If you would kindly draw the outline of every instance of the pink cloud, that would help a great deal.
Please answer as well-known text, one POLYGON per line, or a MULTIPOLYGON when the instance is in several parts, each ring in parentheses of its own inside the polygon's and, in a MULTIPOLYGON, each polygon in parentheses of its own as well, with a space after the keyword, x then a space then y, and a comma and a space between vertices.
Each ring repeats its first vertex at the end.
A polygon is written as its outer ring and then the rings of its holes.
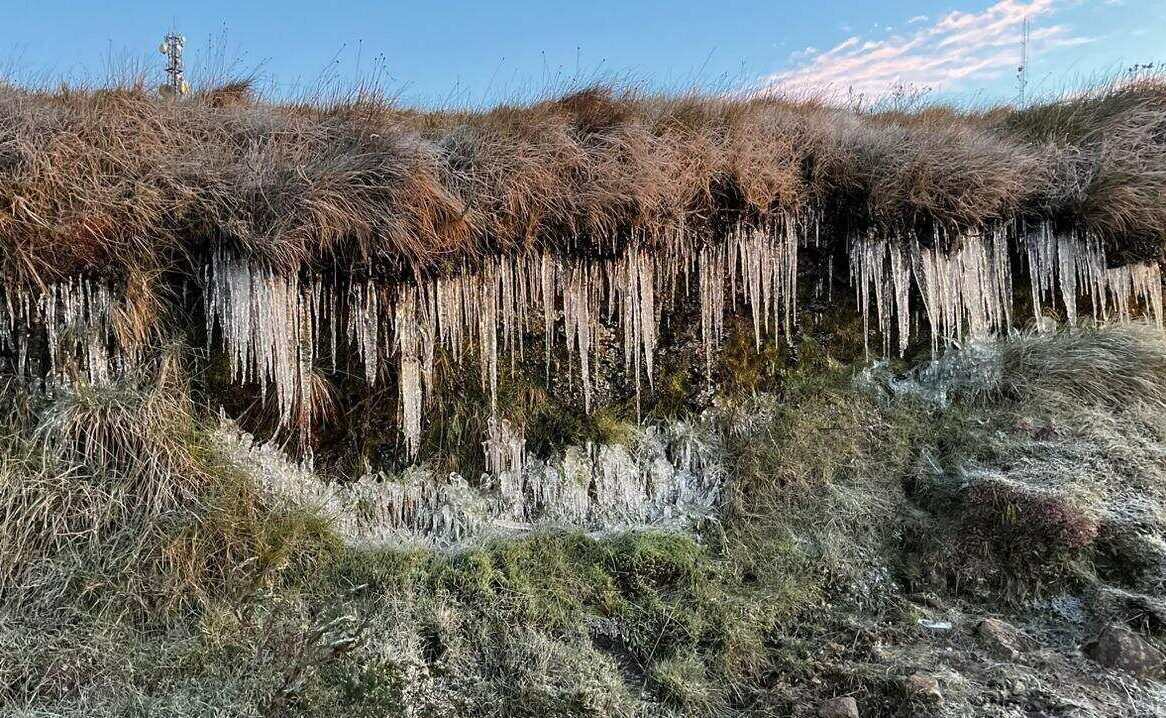
POLYGON ((793 67, 762 78, 761 91, 842 91, 874 97, 885 96, 897 87, 930 88, 934 90, 949 90, 965 85, 972 80, 989 78, 1015 71, 1019 58, 1020 29, 1025 17, 1032 22, 1030 57, 1053 47, 1081 44, 1090 40, 1078 36, 1065 24, 1041 24, 1041 19, 1050 20, 1061 5, 1075 0, 1000 0, 979 12, 953 11, 930 24, 916 18, 911 34, 894 36, 884 40, 867 40, 855 35, 826 51, 793 59, 793 67))

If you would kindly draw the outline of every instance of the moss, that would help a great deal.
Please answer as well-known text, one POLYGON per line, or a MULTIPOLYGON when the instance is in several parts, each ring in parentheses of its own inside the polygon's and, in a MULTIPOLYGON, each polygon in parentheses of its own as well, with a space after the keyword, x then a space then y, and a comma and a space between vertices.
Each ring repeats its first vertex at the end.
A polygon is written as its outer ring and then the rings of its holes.
MULTIPOLYGON (((1084 456, 1091 471, 1104 469, 1117 434, 1101 434, 1088 455, 1080 452, 1097 416, 1064 400, 1036 402, 1020 380, 1014 393, 980 392, 940 405, 866 391, 842 368, 808 373, 777 371, 778 396, 738 398, 725 409, 749 420, 749 430, 721 435, 732 479, 719 514, 690 535, 646 531, 599 537, 550 530, 453 552, 343 546, 317 515, 270 505, 195 423, 179 442, 199 473, 213 478, 198 484, 198 498, 163 533, 175 594, 184 597, 160 626, 127 613, 114 626, 136 634, 149 660, 125 646, 104 656, 49 642, 65 659, 41 653, 24 660, 30 674, 66 662, 52 696, 67 696, 71 687, 114 675, 140 686, 142 706, 164 693, 246 696, 239 703, 302 715, 396 715, 407 710, 436 715, 729 715, 748 712, 793 713, 826 690, 868 696, 890 714, 901 701, 897 682, 867 661, 872 646, 887 635, 906 642, 920 614, 903 600, 899 585, 971 599, 990 587, 993 601, 1014 600, 1068 581, 1091 561, 1096 527, 1082 507, 1055 491, 1030 490, 1016 473, 1042 465, 1047 472, 1084 456), (1017 422, 1023 408, 1066 427, 1050 434, 1017 422)), ((1151 422, 1148 436, 1160 436, 1155 404, 1129 416, 1107 408, 1111 422, 1151 422)), ((601 413, 609 440, 623 425, 618 410, 601 413)), ((97 625, 87 616, 74 625, 97 625)))
POLYGON ((638 428, 637 424, 622 418, 615 412, 609 409, 600 409, 592 414, 591 421, 594 431, 594 437, 597 442, 603 444, 621 444, 626 445, 630 444, 638 428))
POLYGON ((731 395, 749 395, 775 387, 783 369, 790 363, 787 346, 771 338, 764 338, 759 348, 751 330, 743 318, 734 320, 724 345, 718 355, 719 374, 722 378, 720 384, 723 390, 731 395))
POLYGON ((749 592, 742 584, 738 571, 687 536, 648 531, 600 540, 573 533, 544 533, 453 556, 389 551, 355 552, 332 562, 325 582, 338 588, 360 585, 366 595, 411 596, 415 605, 433 605, 462 616, 463 625, 451 635, 443 629, 434 630, 444 653, 482 630, 503 634, 518 626, 558 636, 590 636, 595 645, 647 676, 657 664, 699 654, 714 675, 737 682, 763 662, 767 635, 774 628, 776 612, 767 594, 749 592))

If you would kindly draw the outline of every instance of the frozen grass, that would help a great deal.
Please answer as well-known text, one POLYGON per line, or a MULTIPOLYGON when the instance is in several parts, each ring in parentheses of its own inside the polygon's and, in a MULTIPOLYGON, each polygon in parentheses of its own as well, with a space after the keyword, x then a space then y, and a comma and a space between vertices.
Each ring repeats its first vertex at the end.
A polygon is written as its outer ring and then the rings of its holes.
POLYGON ((250 478, 215 454, 211 439, 196 422, 181 370, 171 356, 152 370, 108 387, 64 390, 51 400, 10 386, 7 399, 25 405, 23 412, 7 407, 0 472, 0 595, 10 610, 30 603, 51 614, 67 605, 84 605, 100 615, 145 617, 184 612, 242 582, 259 581, 269 568, 282 563, 312 522, 289 516, 286 521, 266 508, 250 478))
MULTIPOLYGON (((100 399, 61 398, 58 406, 9 407, 13 438, 4 446, 0 548, 8 580, 0 623, 0 702, 16 715, 253 715, 718 716, 792 714, 835 692, 855 694, 869 715, 896 715, 909 707, 897 683, 873 657, 876 643, 921 641, 907 591, 933 591, 982 611, 1000 611, 1063 591, 1089 599, 1110 584, 1130 594, 1161 583, 1153 563, 1111 560, 1120 541, 1162 535, 1166 432, 1162 417, 1164 345, 1161 338, 1126 330, 1079 330, 1069 333, 1018 338, 968 360, 998 363, 993 384, 955 393, 945 403, 857 384, 844 369, 789 377, 780 396, 743 398, 724 438, 736 473, 720 519, 698 527, 695 536, 642 532, 602 538, 548 531, 454 554, 345 548, 315 518, 272 512, 200 435, 198 412, 187 409, 176 373, 153 391, 148 380, 100 399), (131 416, 154 423, 162 433, 125 431, 131 416)), ((1087 675, 1072 674, 1057 689, 1085 696, 1087 675)), ((1150 700, 1140 684, 1125 685, 1140 700, 1150 700)))

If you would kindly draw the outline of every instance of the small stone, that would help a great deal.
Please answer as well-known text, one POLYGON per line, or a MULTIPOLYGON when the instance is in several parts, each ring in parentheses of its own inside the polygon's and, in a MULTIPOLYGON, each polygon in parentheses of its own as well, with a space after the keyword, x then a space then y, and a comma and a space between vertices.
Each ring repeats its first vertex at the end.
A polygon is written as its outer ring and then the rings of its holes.
POLYGON ((977 634, 981 641, 994 652, 1011 660, 1015 660, 1021 654, 1022 641, 1018 631, 1014 626, 1002 620, 993 618, 986 618, 980 622, 977 628, 977 634))
POLYGON ((923 673, 917 672, 905 678, 903 684, 908 697, 928 703, 938 703, 942 701, 942 695, 938 681, 935 677, 923 673))
POLYGON ((1134 675, 1147 676, 1161 674, 1166 658, 1162 652, 1136 633, 1119 626, 1109 625, 1104 628, 1098 638, 1086 647, 1086 654, 1098 663, 1106 667, 1125 671, 1134 675))
POLYGON ((856 702, 853 697, 835 697, 821 703, 818 710, 818 716, 821 718, 860 718, 860 713, 856 702))

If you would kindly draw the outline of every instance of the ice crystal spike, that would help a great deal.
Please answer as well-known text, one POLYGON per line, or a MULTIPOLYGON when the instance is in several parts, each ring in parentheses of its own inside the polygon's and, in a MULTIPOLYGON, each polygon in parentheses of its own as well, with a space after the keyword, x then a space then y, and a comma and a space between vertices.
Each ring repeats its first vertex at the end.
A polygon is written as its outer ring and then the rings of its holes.
MULTIPOLYGON (((653 384, 659 335, 673 307, 695 289, 706 372, 710 376, 729 312, 745 311, 755 345, 791 337, 797 322, 798 249, 820 240, 816 215, 782 216, 763 226, 738 226, 716 235, 683 227, 658 237, 637 233, 609 257, 593 258, 538 252, 484 259, 472 268, 395 283, 368 277, 278 272, 219 247, 210 256, 205 276, 206 328, 227 354, 233 381, 254 386, 273 403, 282 427, 299 432, 310 428, 313 371, 349 360, 368 384, 396 384, 405 449, 415 459, 420 449, 426 400, 432 392, 438 347, 457 365, 471 370, 475 362, 494 411, 483 443, 492 473, 514 471, 524 460, 523 429, 498 415, 499 372, 513 371, 525 353, 528 335, 541 333, 545 370, 550 378, 556 345, 567 352, 567 362, 557 368, 579 385, 586 410, 595 402, 599 342, 614 324, 639 405, 642 391, 653 384)), ((1059 311, 1072 324, 1087 303, 1096 318, 1129 321, 1140 314, 1164 326, 1163 279, 1156 261, 1109 267, 1103 240, 1087 232, 1060 234, 1048 223, 1025 226, 1018 222, 922 239, 913 232, 868 231, 848 237, 850 275, 867 334, 878 339, 883 353, 905 352, 912 338, 929 332, 934 352, 945 342, 1006 331, 1012 326, 1014 258, 1027 264, 1034 312, 1059 311)), ((15 370, 55 382, 107 382, 138 361, 139 347, 121 347, 114 319, 126 310, 115 284, 76 276, 36 291, 13 286, 0 286, 0 347, 15 370)))

